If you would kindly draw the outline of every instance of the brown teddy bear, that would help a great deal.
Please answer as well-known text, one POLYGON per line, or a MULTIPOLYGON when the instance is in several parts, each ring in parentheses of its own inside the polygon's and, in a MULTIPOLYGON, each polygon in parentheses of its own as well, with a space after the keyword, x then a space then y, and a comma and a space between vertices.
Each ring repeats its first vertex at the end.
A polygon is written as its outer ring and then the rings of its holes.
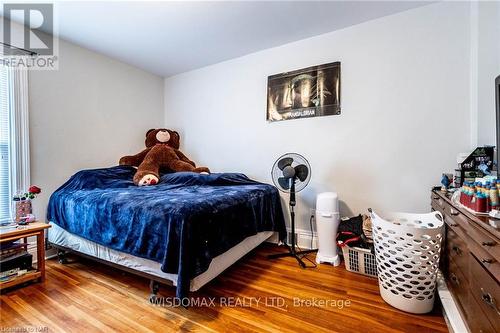
POLYGON ((159 169, 177 172, 184 171, 188 171, 202 173, 210 173, 209 169, 205 167, 196 167, 195 163, 187 158, 179 149, 180 139, 178 132, 165 129, 150 129, 146 134, 146 139, 145 141, 146 149, 135 155, 122 157, 119 161, 119 165, 126 165, 138 167, 133 179, 134 183, 140 186, 157 184, 159 180, 159 169))

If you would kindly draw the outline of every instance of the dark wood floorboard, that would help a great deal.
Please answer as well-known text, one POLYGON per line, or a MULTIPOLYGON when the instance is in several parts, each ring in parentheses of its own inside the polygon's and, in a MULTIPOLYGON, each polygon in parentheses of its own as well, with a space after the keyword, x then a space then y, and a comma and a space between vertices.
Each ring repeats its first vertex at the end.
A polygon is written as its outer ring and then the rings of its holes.
MULTIPOLYGON (((279 332, 448 332, 439 308, 429 315, 414 315, 405 313, 389 306, 380 298, 376 279, 348 272, 343 266, 337 267, 322 265, 316 269, 301 270, 292 258, 269 261, 265 256, 277 250, 274 246, 262 245, 192 296, 205 301, 215 300, 215 306, 192 307, 188 308, 155 306, 148 303, 149 287, 146 279, 84 259, 73 256, 70 264, 62 265, 53 259, 47 261, 47 278, 45 282, 3 292, 0 298, 0 329, 28 327, 50 332, 279 332), (304 300, 335 300, 338 304, 319 304, 294 306, 294 298, 304 300), (219 301, 223 296, 244 302, 235 307, 226 306, 219 301), (339 302, 351 301, 349 306, 339 307, 339 302), (271 304, 273 300, 280 300, 283 304, 271 304), (255 305, 255 299, 260 299, 259 305, 255 305)), ((173 287, 161 287, 160 296, 171 297, 175 294, 173 287)))

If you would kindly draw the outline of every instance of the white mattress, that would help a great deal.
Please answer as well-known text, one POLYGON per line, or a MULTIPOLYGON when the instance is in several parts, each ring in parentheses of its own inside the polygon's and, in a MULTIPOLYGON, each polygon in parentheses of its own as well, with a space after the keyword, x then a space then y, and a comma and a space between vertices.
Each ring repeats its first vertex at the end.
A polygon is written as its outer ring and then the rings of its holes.
MULTIPOLYGON (((48 231, 48 241, 54 244, 62 246, 87 255, 91 256, 129 268, 163 278, 171 281, 175 287, 177 283, 177 274, 173 274, 162 272, 160 263, 111 249, 68 232, 54 223, 50 222, 51 227, 48 231)), ((229 250, 213 259, 208 270, 192 279, 190 285, 190 291, 196 291, 214 278, 242 257, 274 234, 272 231, 265 231, 249 237, 244 240, 229 250)))

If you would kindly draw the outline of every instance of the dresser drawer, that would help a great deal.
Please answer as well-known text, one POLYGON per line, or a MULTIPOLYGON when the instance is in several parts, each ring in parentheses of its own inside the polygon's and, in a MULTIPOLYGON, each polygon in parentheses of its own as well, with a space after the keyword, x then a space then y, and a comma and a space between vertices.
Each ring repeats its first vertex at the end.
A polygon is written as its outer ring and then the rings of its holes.
POLYGON ((500 287, 498 282, 486 271, 482 265, 474 256, 470 255, 470 273, 472 278, 470 282, 470 291, 473 297, 479 305, 482 310, 486 315, 493 327, 500 331, 500 287))
POLYGON ((448 270, 447 277, 448 285, 451 290, 454 297, 464 310, 468 301, 468 297, 469 287, 468 281, 462 272, 458 268, 458 267, 454 261, 450 258, 448 265, 448 270))
POLYGON ((469 219, 462 213, 459 210, 452 206, 448 204, 447 203, 444 209, 445 209, 445 214, 457 224, 462 228, 466 230, 469 228, 469 219))
POLYGON ((490 322, 486 314, 482 310, 480 306, 474 298, 470 292, 469 293, 468 298, 466 304, 463 304, 463 314, 465 318, 468 327, 471 333, 498 333, 498 330, 495 329, 490 322))
POLYGON ((486 252, 487 252, 489 256, 497 261, 500 261, 500 245, 497 239, 493 236, 488 235, 488 234, 481 230, 475 224, 470 226, 469 234, 472 239, 486 252))
POLYGON ((468 242, 468 246, 470 253, 474 255, 474 256, 482 267, 498 280, 500 276, 500 263, 496 257, 492 256, 490 252, 486 251, 485 247, 480 245, 476 242, 472 240, 468 242))
POLYGON ((434 203, 439 207, 444 207, 446 203, 446 201, 438 195, 432 192, 431 193, 431 201, 434 205, 434 203))
POLYGON ((448 230, 452 230, 454 232, 462 239, 466 242, 468 242, 469 241, 468 236, 468 231, 467 233, 468 226, 455 216, 451 216, 450 214, 450 210, 449 210, 445 213, 444 218, 444 220, 446 224, 448 230))
POLYGON ((432 211, 436 211, 440 212, 444 217, 445 212, 444 208, 436 202, 435 201, 434 199, 431 203, 431 209, 432 211))
POLYGON ((460 237, 457 234, 452 228, 448 228, 446 236, 446 249, 448 258, 453 260, 455 264, 464 276, 468 276, 469 272, 469 251, 465 241, 460 237))

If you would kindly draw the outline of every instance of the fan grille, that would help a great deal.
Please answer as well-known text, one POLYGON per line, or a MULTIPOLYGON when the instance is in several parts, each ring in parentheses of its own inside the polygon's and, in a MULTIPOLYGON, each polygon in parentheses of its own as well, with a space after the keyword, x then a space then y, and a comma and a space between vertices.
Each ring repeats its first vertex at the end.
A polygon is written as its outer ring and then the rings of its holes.
POLYGON ((297 153, 286 153, 278 158, 274 164, 271 171, 271 175, 273 182, 277 188, 286 193, 290 192, 290 188, 285 188, 282 186, 283 182, 283 178, 281 181, 281 185, 279 179, 283 177, 283 171, 282 169, 284 165, 291 165, 288 163, 283 163, 284 159, 292 159, 291 166, 294 168, 300 165, 305 165, 308 171, 307 176, 303 181, 297 179, 295 185, 295 191, 298 192, 305 188, 308 184, 310 180, 311 176, 311 170, 310 165, 306 158, 301 155, 297 153))

